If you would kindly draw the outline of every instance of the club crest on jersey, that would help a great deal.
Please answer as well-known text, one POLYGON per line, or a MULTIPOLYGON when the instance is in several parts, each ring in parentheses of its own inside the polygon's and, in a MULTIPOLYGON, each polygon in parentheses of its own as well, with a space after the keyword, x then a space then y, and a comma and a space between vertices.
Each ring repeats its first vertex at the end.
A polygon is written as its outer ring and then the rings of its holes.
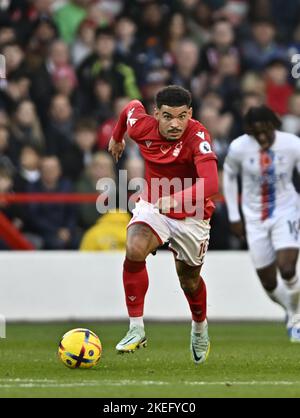
POLYGON ((207 154, 212 152, 211 146, 209 142, 205 141, 203 142, 201 142, 199 146, 199 149, 202 154, 207 154))
POLYGON ((178 157, 181 151, 183 144, 181 141, 180 143, 176 144, 175 148, 173 152, 173 156, 176 157, 178 157))
POLYGON ((134 118, 132 118, 132 116, 134 112, 135 108, 133 108, 128 112, 127 123, 130 124, 131 127, 136 123, 138 119, 134 118))

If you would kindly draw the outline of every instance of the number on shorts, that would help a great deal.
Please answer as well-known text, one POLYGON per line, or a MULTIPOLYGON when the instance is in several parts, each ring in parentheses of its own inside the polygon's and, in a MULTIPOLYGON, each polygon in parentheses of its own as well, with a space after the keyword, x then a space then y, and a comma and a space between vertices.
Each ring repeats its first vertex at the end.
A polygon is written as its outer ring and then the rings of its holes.
POLYGON ((201 263, 202 264, 207 251, 208 250, 209 240, 205 240, 200 243, 200 247, 199 256, 201 263))

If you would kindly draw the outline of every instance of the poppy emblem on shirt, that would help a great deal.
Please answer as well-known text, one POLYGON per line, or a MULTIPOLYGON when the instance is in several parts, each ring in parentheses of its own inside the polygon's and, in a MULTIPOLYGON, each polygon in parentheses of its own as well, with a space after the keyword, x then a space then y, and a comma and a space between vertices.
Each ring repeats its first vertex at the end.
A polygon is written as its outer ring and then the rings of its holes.
POLYGON ((262 167, 265 171, 266 170, 270 167, 272 163, 272 159, 268 154, 264 153, 262 156, 261 161, 262 167))

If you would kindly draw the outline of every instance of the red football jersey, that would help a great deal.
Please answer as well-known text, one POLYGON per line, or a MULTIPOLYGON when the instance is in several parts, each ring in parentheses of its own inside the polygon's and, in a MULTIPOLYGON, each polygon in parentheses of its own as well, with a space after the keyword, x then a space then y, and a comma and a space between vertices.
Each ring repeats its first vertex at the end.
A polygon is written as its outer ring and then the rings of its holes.
MULTIPOLYGON (((147 114, 142 103, 137 100, 133 100, 126 107, 121 114, 113 133, 113 137, 117 142, 121 142, 126 132, 138 144, 141 154, 145 161, 145 179, 148 185, 148 195, 143 194, 141 198, 155 204, 151 195, 151 179, 159 179, 166 178, 170 180, 178 177, 184 185, 184 179, 192 179, 192 184, 196 183, 197 179, 201 177, 201 165, 210 160, 216 161, 217 157, 212 150, 211 145, 211 139, 209 134, 205 127, 198 121, 191 119, 188 124, 187 128, 182 137, 176 141, 169 141, 159 133, 158 121, 154 117, 147 114)), ((204 219, 210 218, 214 209, 214 205, 209 196, 205 199, 204 214, 204 219)), ((180 220, 192 215, 183 211, 180 213, 171 213, 166 216, 180 220)), ((212 172, 212 176, 216 175, 212 172)))

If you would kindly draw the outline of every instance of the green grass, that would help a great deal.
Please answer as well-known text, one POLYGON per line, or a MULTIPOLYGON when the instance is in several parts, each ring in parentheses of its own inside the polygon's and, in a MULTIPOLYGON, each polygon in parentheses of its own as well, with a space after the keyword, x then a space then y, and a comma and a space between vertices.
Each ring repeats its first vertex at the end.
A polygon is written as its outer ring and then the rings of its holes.
POLYGON ((300 397, 300 345, 290 344, 286 336, 284 326, 279 324, 210 324, 210 335, 212 342, 212 350, 208 362, 201 366, 195 366, 190 359, 189 346, 189 324, 151 324, 147 325, 148 348, 140 350, 134 354, 116 355, 114 346, 127 330, 127 324, 71 323, 62 324, 7 325, 7 340, 0 340, 0 397, 124 397, 128 398, 149 397, 280 397, 300 397), (69 370, 57 360, 56 352, 60 337, 68 330, 79 326, 90 328, 99 335, 104 349, 102 358, 98 367, 90 370, 69 370))

